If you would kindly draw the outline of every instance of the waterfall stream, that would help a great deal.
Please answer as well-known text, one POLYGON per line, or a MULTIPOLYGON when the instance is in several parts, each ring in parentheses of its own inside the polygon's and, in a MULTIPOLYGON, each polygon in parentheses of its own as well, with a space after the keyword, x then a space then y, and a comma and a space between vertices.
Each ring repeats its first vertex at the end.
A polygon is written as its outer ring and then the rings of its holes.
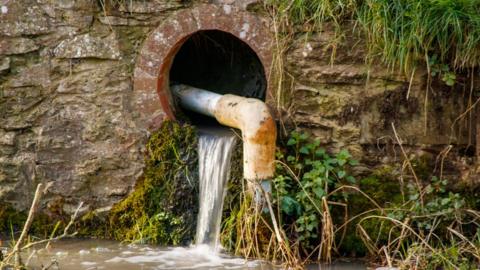
POLYGON ((196 245, 207 244, 214 252, 218 252, 220 246, 219 237, 222 213, 223 203, 226 192, 226 184, 228 180, 230 172, 230 161, 236 141, 235 134, 229 130, 224 128, 207 128, 200 128, 198 152, 199 154, 199 172, 200 182, 199 205, 199 210, 196 235, 196 245))

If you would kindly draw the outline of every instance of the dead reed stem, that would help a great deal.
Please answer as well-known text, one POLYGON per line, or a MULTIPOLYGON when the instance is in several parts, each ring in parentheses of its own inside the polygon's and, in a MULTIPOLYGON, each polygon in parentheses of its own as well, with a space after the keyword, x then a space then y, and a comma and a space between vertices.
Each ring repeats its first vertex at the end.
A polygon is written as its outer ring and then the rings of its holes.
MULTIPOLYGON (((28 249, 34 246, 42 244, 47 243, 47 247, 50 242, 62 239, 63 238, 76 236, 77 232, 71 233, 68 232, 70 228, 74 223, 83 204, 83 202, 81 202, 72 216, 69 222, 64 229, 63 233, 59 236, 53 237, 53 235, 49 238, 34 242, 26 243, 28 244, 22 245, 28 235, 29 231, 40 202, 43 193, 45 193, 49 187, 49 185, 42 190, 43 186, 41 183, 37 187, 33 201, 31 206, 29 212, 28 216, 21 233, 14 246, 11 252, 7 253, 3 260, 0 263, 0 269, 4 269, 6 267, 12 267, 15 269, 24 269, 21 258, 21 251, 28 249), (12 264, 11 259, 14 258, 14 262, 12 264)), ((27 261, 31 260, 29 258, 27 261)))
POLYGON ((394 135, 397 142, 405 159, 405 161, 407 164, 414 178, 420 195, 420 200, 423 207, 424 202, 422 188, 422 186, 416 174, 414 169, 406 152, 404 149, 401 141, 396 130, 394 123, 392 122, 391 124, 394 135))
POLYGON ((20 268, 21 264, 20 249, 22 243, 27 235, 33 221, 34 216, 39 204, 42 194, 41 190, 43 185, 38 183, 35 193, 33 201, 29 211, 29 213, 26 221, 20 236, 17 241, 13 249, 13 251, 12 255, 6 257, 6 262, 13 254, 15 255, 15 259, 14 268, 16 269, 20 268))

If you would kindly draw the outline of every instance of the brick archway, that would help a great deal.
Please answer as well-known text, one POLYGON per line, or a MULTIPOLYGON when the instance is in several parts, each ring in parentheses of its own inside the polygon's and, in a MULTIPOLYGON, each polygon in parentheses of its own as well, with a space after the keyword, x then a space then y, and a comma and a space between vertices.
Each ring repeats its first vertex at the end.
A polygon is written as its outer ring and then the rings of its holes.
POLYGON ((269 74, 272 58, 271 50, 272 42, 271 34, 268 30, 268 26, 266 21, 245 11, 240 11, 229 5, 220 6, 207 4, 198 6, 192 9, 187 9, 179 11, 152 32, 145 41, 137 59, 134 75, 134 103, 138 110, 142 123, 147 130, 153 130, 159 127, 164 119, 175 119, 175 109, 172 104, 172 99, 169 89, 169 72, 175 56, 186 40, 194 33, 204 30, 217 30, 229 33, 246 43, 257 55, 264 68, 265 76, 267 80, 267 99, 270 92, 269 74))

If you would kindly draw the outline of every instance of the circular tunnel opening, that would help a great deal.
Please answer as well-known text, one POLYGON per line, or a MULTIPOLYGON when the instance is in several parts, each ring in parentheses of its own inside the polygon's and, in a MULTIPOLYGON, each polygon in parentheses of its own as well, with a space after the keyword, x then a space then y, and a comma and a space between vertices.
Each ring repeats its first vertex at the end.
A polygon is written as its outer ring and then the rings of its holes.
MULTIPOLYGON (((176 55, 170 70, 170 82, 172 85, 177 84, 185 84, 221 94, 233 94, 246 97, 250 97, 265 100, 265 95, 267 84, 264 68, 256 53, 244 42, 235 36, 229 33, 217 30, 202 30, 191 35, 182 46, 176 55)), ((217 123, 215 119, 185 110, 181 110, 193 124, 212 124, 217 123)))

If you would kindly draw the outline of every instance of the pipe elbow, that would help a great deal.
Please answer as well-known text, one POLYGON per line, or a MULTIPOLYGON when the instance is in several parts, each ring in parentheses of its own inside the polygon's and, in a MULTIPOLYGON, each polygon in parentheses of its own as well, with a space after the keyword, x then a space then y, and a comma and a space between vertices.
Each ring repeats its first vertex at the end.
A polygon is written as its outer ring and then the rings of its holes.
POLYGON ((248 98, 232 95, 224 95, 218 102, 214 113, 217 120, 222 124, 240 129, 242 131, 244 163, 244 177, 247 179, 267 179, 273 177, 274 173, 275 143, 276 145, 276 125, 266 104, 258 99, 248 98))
POLYGON ((269 110, 265 103, 257 99, 238 96, 228 94, 223 96, 216 93, 186 85, 172 86, 172 91, 179 97, 182 106, 193 111, 216 118, 218 122, 224 125, 240 129, 242 133, 243 147, 244 178, 251 180, 260 179, 268 179, 273 177, 275 168, 274 163, 275 155, 276 133, 276 126, 269 110))

